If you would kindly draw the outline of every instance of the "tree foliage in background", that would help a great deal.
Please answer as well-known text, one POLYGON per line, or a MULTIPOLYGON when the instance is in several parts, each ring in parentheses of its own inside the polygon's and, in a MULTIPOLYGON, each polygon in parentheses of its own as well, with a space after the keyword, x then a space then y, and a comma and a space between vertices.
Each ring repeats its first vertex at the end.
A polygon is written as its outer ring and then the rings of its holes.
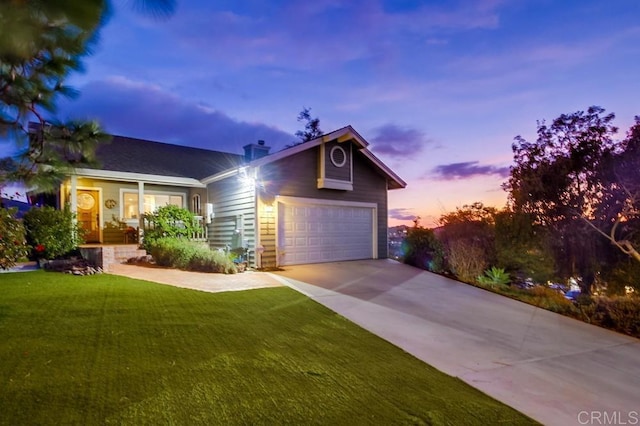
MULTIPOLYGON (((102 0, 86 0, 75 2, 62 0, 30 1, 0 0, 0 137, 11 139, 20 151, 17 160, 17 165, 14 170, 4 170, 0 175, 0 181, 21 181, 44 190, 52 189, 69 169, 92 163, 96 145, 107 138, 97 123, 76 121, 62 122, 53 118, 59 97, 74 97, 77 92, 64 84, 70 73, 82 71, 81 59, 91 53, 96 44, 101 27, 107 21, 111 11, 111 2, 102 0), (36 126, 30 127, 28 122, 36 122, 36 126)), ((172 13, 174 5, 173 0, 137 1, 134 6, 148 13, 159 15, 172 13)))
POLYGON ((318 117, 312 118, 310 112, 311 112, 311 108, 304 107, 297 117, 297 122, 304 122, 305 124, 304 130, 297 131, 295 134, 302 142, 306 142, 320 137, 323 133, 319 126, 320 126, 320 121, 318 117))
POLYGON ((495 238, 496 264, 505 269, 521 280, 532 279, 536 282, 546 282, 555 278, 556 269, 555 264, 555 259, 552 253, 550 236, 546 228, 535 224, 533 218, 530 214, 504 210, 499 212, 494 216, 495 224, 495 238))
POLYGON ((640 261, 634 237, 638 230, 638 211, 640 198, 639 145, 640 128, 637 120, 624 141, 614 140, 618 129, 613 124, 614 114, 605 114, 605 109, 594 106, 587 110, 561 115, 550 124, 538 122, 537 141, 531 143, 518 136, 513 146, 514 162, 509 180, 505 187, 509 192, 509 203, 514 212, 531 215, 535 223, 548 229, 559 274, 565 277, 572 275, 583 277, 584 288, 588 290, 597 273, 606 268, 612 257, 607 241, 629 256, 640 261))
POLYGON ((635 123, 630 129, 625 138, 603 166, 602 191, 601 200, 594 212, 592 220, 587 221, 588 224, 622 252, 636 261, 640 262, 640 188, 640 116, 635 116, 635 123))

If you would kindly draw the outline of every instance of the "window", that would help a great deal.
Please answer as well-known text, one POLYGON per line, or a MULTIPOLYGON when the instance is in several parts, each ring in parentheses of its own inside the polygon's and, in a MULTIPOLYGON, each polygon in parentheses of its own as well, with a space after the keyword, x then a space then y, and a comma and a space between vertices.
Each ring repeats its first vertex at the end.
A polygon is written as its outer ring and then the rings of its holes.
MULTIPOLYGON (((150 194, 144 193, 144 213, 153 213, 157 208, 169 205, 174 205, 179 207, 183 207, 183 202, 184 196, 179 194, 150 194)), ((139 218, 138 199, 138 193, 134 192, 124 192, 122 205, 123 207, 123 219, 135 219, 139 218)))
POLYGON ((196 215, 202 215, 201 206, 201 198, 199 194, 195 194, 192 198, 192 212, 196 215))

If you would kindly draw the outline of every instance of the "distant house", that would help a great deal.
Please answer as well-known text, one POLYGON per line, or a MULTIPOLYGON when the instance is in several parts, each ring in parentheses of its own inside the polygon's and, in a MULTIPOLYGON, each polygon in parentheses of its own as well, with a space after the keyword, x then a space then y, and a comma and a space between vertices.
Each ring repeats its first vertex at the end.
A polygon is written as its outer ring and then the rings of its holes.
POLYGON ((271 154, 263 141, 244 146, 245 156, 241 155, 117 136, 108 144, 101 145, 96 152, 100 167, 79 169, 60 186, 59 205, 69 202, 86 234, 87 242, 106 244, 122 243, 122 233, 112 232, 118 223, 134 227, 141 227, 141 213, 152 212, 158 207, 170 204, 187 208, 206 222, 209 245, 213 248, 247 248, 252 266, 272 266, 387 257, 387 191, 406 187, 406 183, 367 149, 368 144, 350 125, 305 143, 271 154))
POLYGON ((27 202, 16 200, 9 198, 0 197, 0 207, 7 208, 17 208, 16 217, 21 218, 32 206, 27 202))

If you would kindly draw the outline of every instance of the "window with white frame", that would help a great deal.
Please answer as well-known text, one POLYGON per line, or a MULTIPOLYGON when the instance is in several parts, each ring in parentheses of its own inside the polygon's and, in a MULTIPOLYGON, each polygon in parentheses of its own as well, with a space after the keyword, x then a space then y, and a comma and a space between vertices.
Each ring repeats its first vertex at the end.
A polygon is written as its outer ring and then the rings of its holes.
MULTIPOLYGON (((144 213, 153 213, 157 208, 169 205, 174 205, 180 207, 184 206, 184 194, 160 193, 144 193, 144 213)), ((139 197, 137 192, 123 192, 122 198, 123 214, 123 219, 139 219, 139 197)))
POLYGON ((202 215, 201 206, 201 198, 199 194, 195 194, 192 198, 192 212, 196 215, 202 215))

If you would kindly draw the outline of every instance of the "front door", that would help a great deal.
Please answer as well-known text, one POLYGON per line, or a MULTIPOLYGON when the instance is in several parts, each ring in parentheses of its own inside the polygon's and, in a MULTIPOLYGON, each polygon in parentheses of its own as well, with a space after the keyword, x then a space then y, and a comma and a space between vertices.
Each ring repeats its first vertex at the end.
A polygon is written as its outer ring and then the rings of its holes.
POLYGON ((99 191, 93 190, 77 190, 77 219, 81 229, 84 231, 84 238, 87 243, 100 242, 99 205, 99 191))

